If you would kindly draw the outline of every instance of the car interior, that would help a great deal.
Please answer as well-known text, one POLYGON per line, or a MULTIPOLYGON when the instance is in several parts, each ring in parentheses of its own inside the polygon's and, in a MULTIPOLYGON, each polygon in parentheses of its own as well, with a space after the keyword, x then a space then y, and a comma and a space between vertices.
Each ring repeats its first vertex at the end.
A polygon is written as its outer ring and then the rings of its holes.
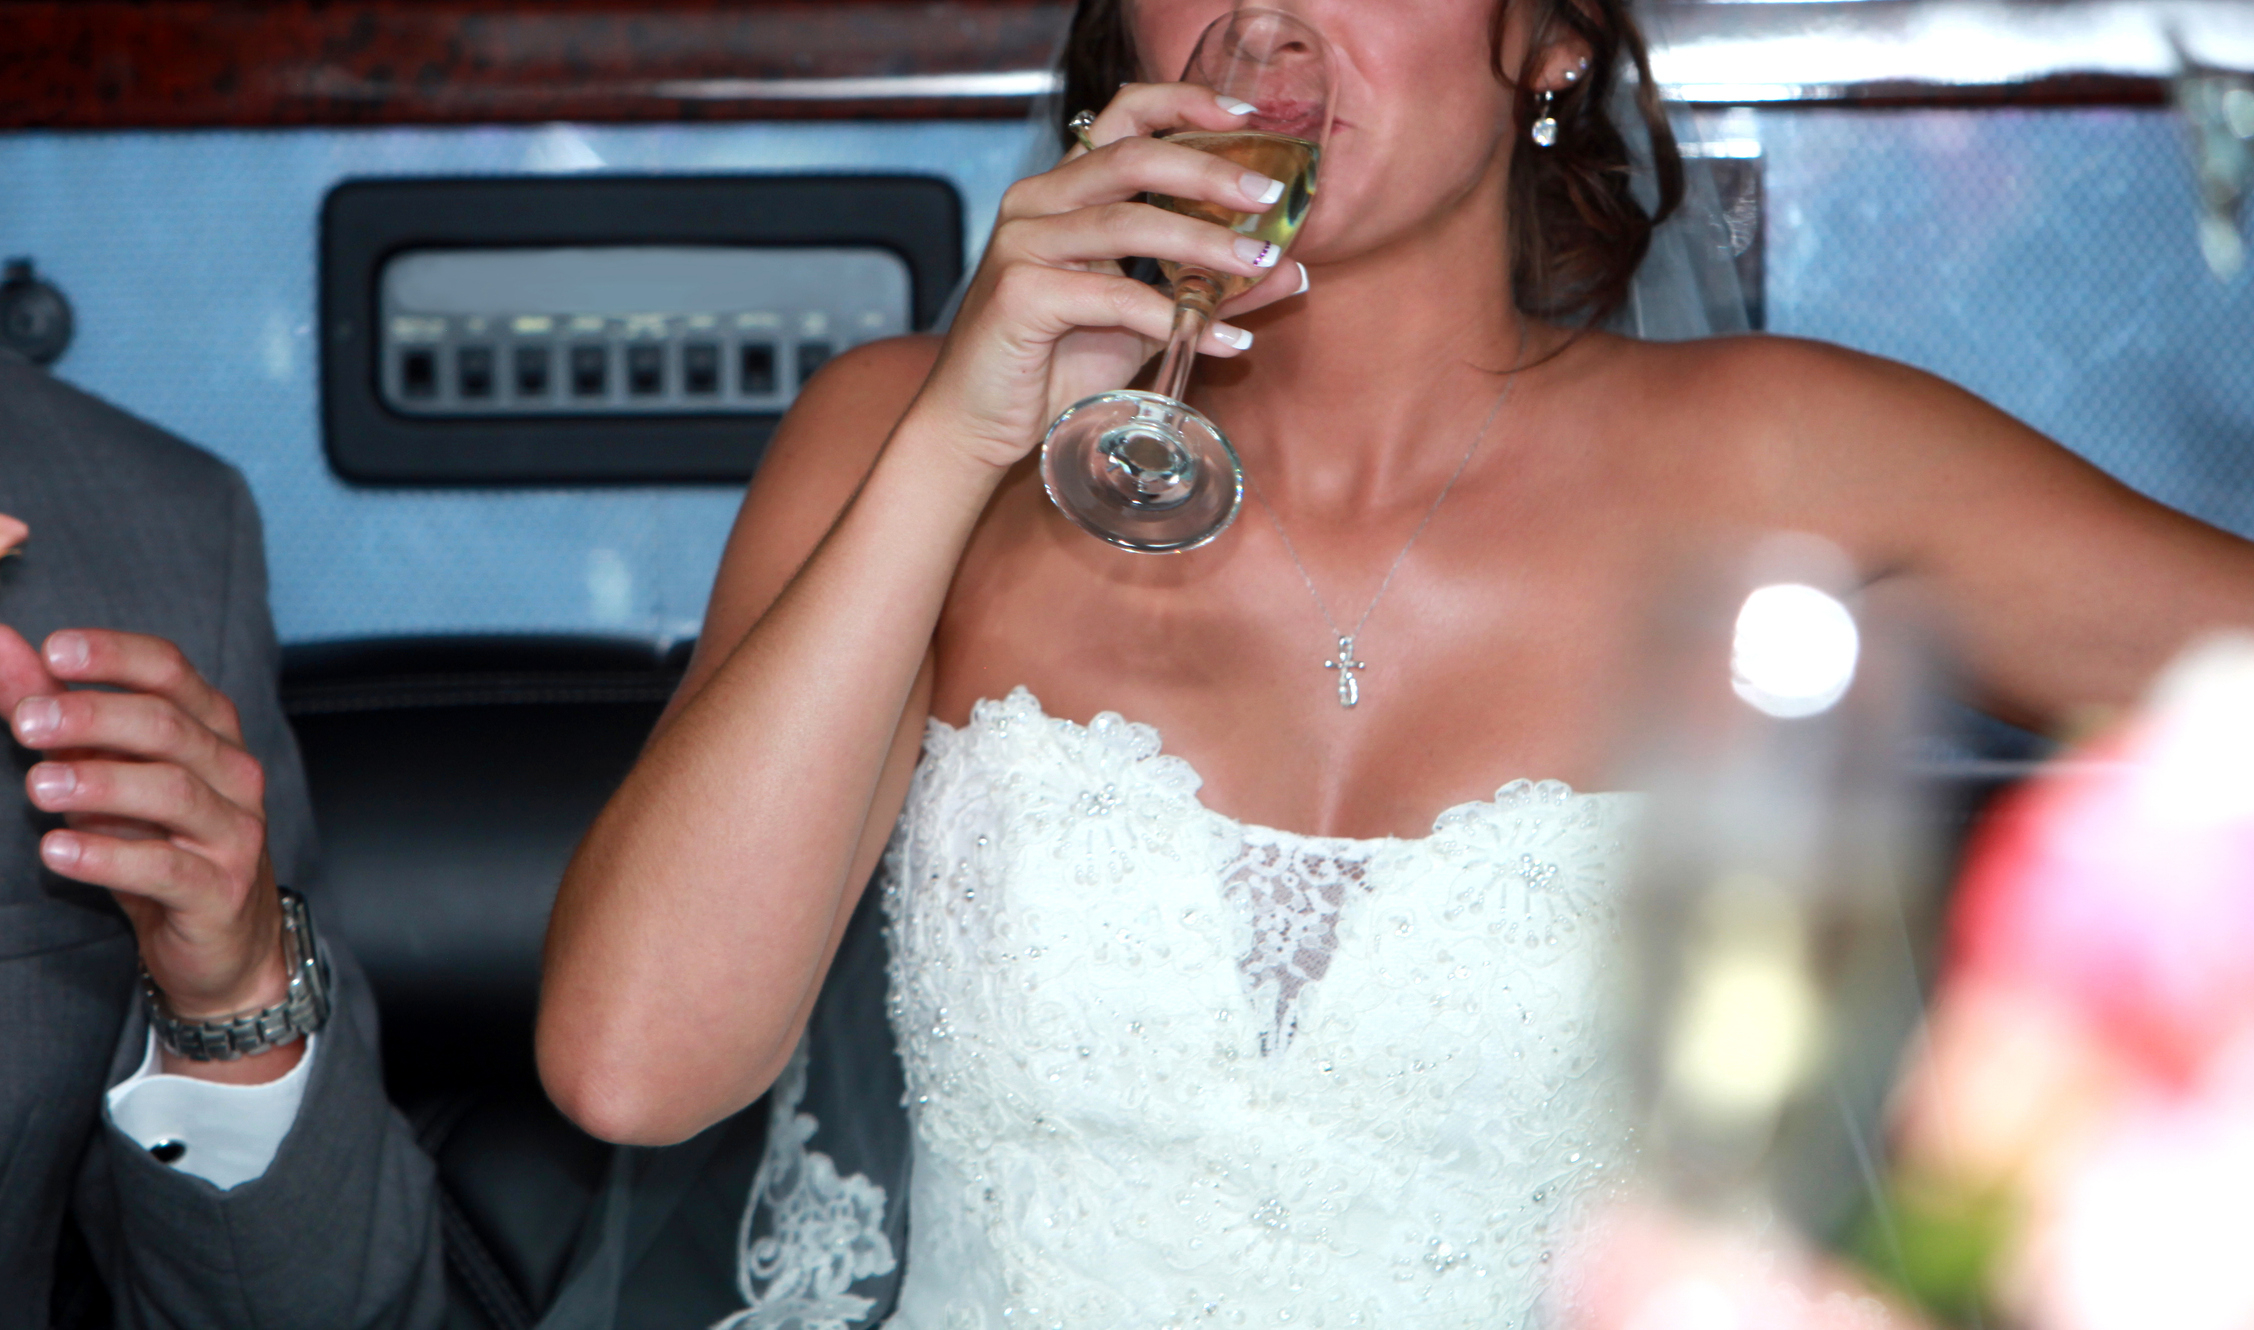
MULTIPOLYGON (((306 764, 322 852, 312 906, 362 962, 380 1000, 386 1089, 440 1168, 453 1326, 532 1327, 556 1296, 620 1152, 573 1127, 541 1091, 531 1045, 546 920, 563 868, 679 684, 741 491, 790 399, 828 358, 873 339, 942 328, 1009 183, 1055 159, 1066 0, 568 3, 365 0, 112 4, 0 0, 0 330, 18 354, 232 462, 263 510, 285 705, 306 764)), ((2143 491, 2230 530, 2254 535, 2254 336, 2237 209, 2254 170, 2253 37, 2244 6, 2217 6, 2154 47, 2103 49, 2099 9, 2159 32, 2165 6, 2062 0, 2038 23, 1962 0, 1749 4, 1675 0, 1643 7, 1701 207, 1673 243, 1715 255, 1717 328, 1818 337, 1904 360, 1966 384, 2143 491)), ((710 1131, 675 1231, 635 1235, 635 1254, 716 1291, 697 1325, 736 1311, 736 1227, 767 1122, 764 1100, 710 1131)), ((1959 709, 1908 757, 1952 841, 2050 749, 2048 740, 1959 709)), ((831 987, 882 988, 882 919, 869 892, 831 987)))

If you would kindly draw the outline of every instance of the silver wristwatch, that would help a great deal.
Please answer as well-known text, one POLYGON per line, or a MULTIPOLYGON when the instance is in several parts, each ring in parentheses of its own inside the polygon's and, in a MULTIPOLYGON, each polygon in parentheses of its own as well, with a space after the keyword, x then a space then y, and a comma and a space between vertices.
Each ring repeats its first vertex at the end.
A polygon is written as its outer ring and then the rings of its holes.
POLYGON ((327 1020, 331 1006, 328 967, 320 955, 307 905, 301 894, 287 887, 279 888, 285 961, 289 973, 288 996, 277 1005, 215 1021, 184 1020, 176 1015, 144 965, 139 975, 150 1022, 158 1042, 175 1055, 197 1061, 231 1061, 280 1047, 319 1030, 327 1020))

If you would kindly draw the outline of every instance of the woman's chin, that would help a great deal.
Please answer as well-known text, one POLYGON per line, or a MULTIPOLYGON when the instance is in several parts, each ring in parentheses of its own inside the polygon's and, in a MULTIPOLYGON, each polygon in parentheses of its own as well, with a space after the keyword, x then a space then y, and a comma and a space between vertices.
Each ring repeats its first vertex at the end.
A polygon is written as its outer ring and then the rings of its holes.
POLYGON ((1325 268, 1337 269, 1386 250, 1399 237, 1386 235, 1367 225, 1352 225, 1320 230, 1318 224, 1310 221, 1289 251, 1289 257, 1305 265, 1310 271, 1311 281, 1320 282, 1325 268))
POLYGON ((1349 221, 1349 214, 1343 209, 1332 215, 1341 224, 1328 226, 1320 213, 1310 218, 1291 246, 1288 256, 1313 270, 1350 261, 1373 248, 1367 225, 1349 221))

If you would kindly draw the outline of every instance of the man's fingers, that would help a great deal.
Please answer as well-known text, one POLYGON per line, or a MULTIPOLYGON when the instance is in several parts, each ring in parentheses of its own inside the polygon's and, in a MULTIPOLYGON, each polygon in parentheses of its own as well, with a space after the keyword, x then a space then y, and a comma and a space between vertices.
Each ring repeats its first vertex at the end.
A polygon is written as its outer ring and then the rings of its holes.
POLYGON ((215 905, 230 916, 240 908, 237 884, 211 860, 165 840, 125 840, 75 829, 49 831, 41 842, 41 858, 48 868, 59 875, 152 901, 170 912, 184 910, 200 913, 215 905))
POLYGON ((175 764, 82 760, 38 763, 28 772, 26 784, 33 803, 43 811, 73 815, 72 824, 75 830, 100 830, 117 818, 150 825, 212 859, 234 876, 246 877, 255 867, 264 839, 264 824, 256 814, 232 803, 206 783, 175 764))
POLYGON ((169 834, 163 826, 128 818, 111 816, 99 813, 73 813, 66 816, 66 825, 75 830, 88 831, 130 840, 145 839, 167 839, 169 834))
POLYGON ((18 703, 27 697, 51 694, 62 691, 61 685, 48 670, 39 654, 14 629, 0 623, 0 716, 12 715, 18 703))
POLYGON ((51 634, 44 645, 45 664, 55 677, 68 683, 103 684, 165 698, 232 743, 241 743, 240 722, 232 702, 207 682, 174 643, 156 636, 94 629, 70 629, 51 634))
POLYGON ((49 832, 41 841, 41 859, 55 873, 112 891, 134 925, 144 963, 175 1009, 190 1017, 265 1007, 279 1000, 279 915, 270 867, 261 855, 246 874, 233 873, 170 841, 117 838, 74 827, 49 832))
POLYGON ((217 734, 168 699, 150 694, 79 691, 22 700, 9 717, 19 744, 41 751, 100 749, 105 754, 181 766, 242 808, 263 808, 263 772, 255 758, 217 734))

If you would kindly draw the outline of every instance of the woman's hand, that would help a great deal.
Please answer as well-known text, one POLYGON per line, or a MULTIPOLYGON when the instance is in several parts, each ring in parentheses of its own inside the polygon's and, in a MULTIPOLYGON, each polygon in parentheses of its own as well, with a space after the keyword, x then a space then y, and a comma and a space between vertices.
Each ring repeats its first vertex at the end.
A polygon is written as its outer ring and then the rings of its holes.
MULTIPOLYGON (((230 700, 206 682, 173 643, 152 636, 97 630, 58 631, 38 654, 15 631, 0 625, 0 706, 18 743, 43 755, 26 777, 32 804, 65 820, 41 841, 42 862, 59 875, 112 890, 136 931, 142 961, 175 1010, 188 1019, 214 1019, 276 1004, 287 997, 279 902, 266 849, 263 767, 244 747, 237 713, 230 700), (119 691, 72 690, 70 685, 100 684, 119 691)), ((295 1065, 304 1049, 302 1041, 236 1062, 199 1063, 165 1056, 165 1070, 246 1083, 273 1079, 295 1065)))
MULTIPOLYGON (((1091 130, 1095 151, 1076 148, 1054 169, 1015 183, 1005 195, 990 244, 913 416, 936 407, 953 415, 946 431, 977 459, 1003 469, 1029 453, 1053 419, 1076 400, 1125 385, 1169 337, 1174 309, 1169 295, 1121 274, 1120 258, 1145 256, 1266 279, 1223 308, 1222 314, 1246 312, 1300 292, 1305 278, 1299 264, 1277 262, 1274 247, 1139 201, 1145 192, 1200 199, 1234 211, 1261 212, 1282 197, 1283 185, 1219 157, 1147 136, 1162 129, 1236 129, 1249 108, 1191 84, 1127 85, 1097 118, 1091 130)), ((1250 345, 1251 334, 1217 320, 1202 337, 1200 354, 1231 357, 1250 345)))

